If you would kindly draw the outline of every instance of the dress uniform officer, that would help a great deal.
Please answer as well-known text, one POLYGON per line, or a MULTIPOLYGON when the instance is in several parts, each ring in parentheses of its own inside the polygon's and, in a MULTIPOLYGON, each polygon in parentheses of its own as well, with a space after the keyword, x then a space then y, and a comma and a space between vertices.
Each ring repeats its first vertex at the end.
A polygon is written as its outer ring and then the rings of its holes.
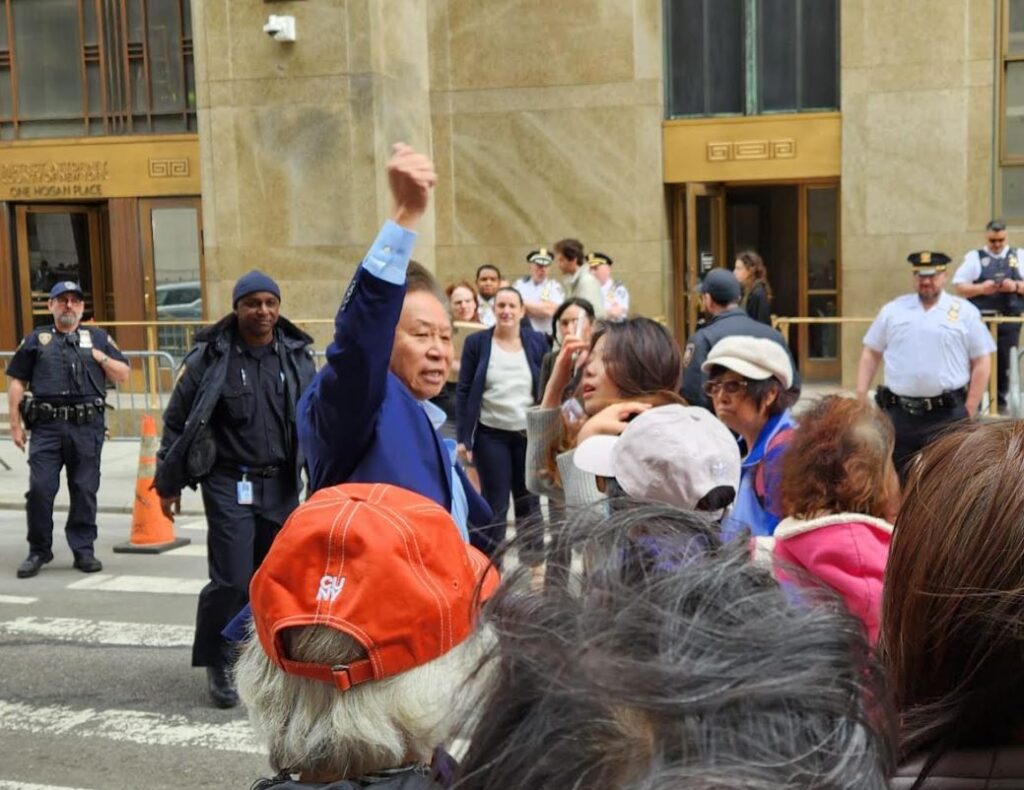
POLYGON ((35 577, 42 565, 52 561, 53 503, 60 484, 60 469, 66 465, 70 504, 65 530, 76 568, 87 573, 102 571, 102 564, 94 555, 101 450, 104 440, 105 381, 122 382, 130 376, 128 363, 112 339, 102 329, 79 326, 85 309, 82 289, 75 282, 61 281, 51 288, 48 305, 55 324, 36 329, 22 341, 5 372, 10 379, 8 398, 12 438, 17 448, 25 450, 27 427, 31 434, 29 445, 30 482, 26 497, 29 555, 16 571, 19 578, 35 577))
POLYGON ((561 285, 553 278, 549 277, 549 268, 553 261, 553 256, 545 247, 529 252, 526 258, 530 268, 530 273, 514 282, 514 287, 522 297, 527 316, 533 329, 550 337, 552 333, 552 318, 559 305, 564 301, 565 296, 561 285))
MULTIPOLYGON (((1001 220, 991 220, 986 227, 986 247, 968 252, 954 275, 953 284, 958 294, 969 299, 983 314, 1019 317, 1024 310, 1024 279, 1020 267, 1020 251, 1007 245, 1006 225, 1001 220)), ((998 404, 1001 410, 1006 406, 1010 349, 1019 346, 1020 323, 998 324, 997 337, 997 376, 998 404)))
POLYGON ((884 306, 864 337, 864 347, 858 368, 857 391, 859 397, 865 398, 881 360, 885 361, 885 385, 877 389, 876 402, 889 414, 895 429, 894 464, 904 480, 910 460, 944 428, 953 422, 968 418, 976 413, 990 373, 990 355, 996 347, 975 306, 966 300, 952 296, 942 290, 946 277, 945 271, 950 259, 940 252, 916 252, 907 257, 913 266, 916 293, 898 297, 884 306))
POLYGON ((192 655, 192 666, 206 667, 209 694, 216 707, 232 707, 239 702, 228 670, 233 657, 231 643, 220 634, 231 618, 247 605, 249 583, 280 528, 298 503, 303 463, 296 434, 296 403, 316 372, 311 355, 312 338, 279 315, 280 289, 268 275, 254 270, 238 280, 233 291, 234 312, 196 334, 196 345, 186 357, 167 408, 155 482, 165 513, 170 517, 177 510, 182 487, 200 482, 208 527, 209 582, 200 593, 192 655))
POLYGON ((612 270, 613 260, 606 254, 599 252, 594 252, 587 255, 587 260, 590 271, 600 283, 604 300, 605 318, 612 321, 624 321, 628 316, 629 312, 630 298, 628 290, 625 285, 612 278, 612 270))

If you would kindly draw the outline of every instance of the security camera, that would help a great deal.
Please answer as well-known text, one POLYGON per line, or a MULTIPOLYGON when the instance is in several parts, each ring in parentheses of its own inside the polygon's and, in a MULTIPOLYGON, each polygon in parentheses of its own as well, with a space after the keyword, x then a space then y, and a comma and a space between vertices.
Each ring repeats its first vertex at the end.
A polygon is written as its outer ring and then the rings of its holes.
POLYGON ((282 16, 276 15, 270 15, 267 22, 263 27, 263 32, 277 41, 286 42, 294 42, 296 39, 295 24, 295 20, 294 16, 286 15, 282 16))

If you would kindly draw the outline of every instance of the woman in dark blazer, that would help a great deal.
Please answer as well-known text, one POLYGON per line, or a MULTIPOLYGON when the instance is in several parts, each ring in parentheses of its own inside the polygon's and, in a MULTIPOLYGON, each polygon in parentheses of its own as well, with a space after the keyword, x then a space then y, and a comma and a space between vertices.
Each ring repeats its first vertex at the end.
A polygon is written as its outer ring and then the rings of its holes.
MULTIPOLYGON (((540 365, 548 347, 545 335, 522 325, 524 310, 522 297, 515 289, 506 287, 496 293, 494 307, 496 322, 494 328, 467 336, 463 349, 457 390, 456 411, 459 451, 476 465, 483 496, 495 512, 492 526, 477 531, 470 536, 473 544, 490 555, 501 544, 505 537, 510 492, 513 496, 517 529, 539 509, 539 499, 527 490, 525 480, 526 434, 526 409, 533 405, 540 365)), ((534 546, 539 565, 542 549, 534 546)))

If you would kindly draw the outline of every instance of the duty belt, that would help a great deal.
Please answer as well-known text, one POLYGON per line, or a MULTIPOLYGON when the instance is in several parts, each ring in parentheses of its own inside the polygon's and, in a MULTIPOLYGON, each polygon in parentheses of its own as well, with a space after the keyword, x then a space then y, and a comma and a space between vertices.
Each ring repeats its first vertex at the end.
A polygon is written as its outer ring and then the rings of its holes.
POLYGON ((60 405, 45 402, 35 401, 31 405, 31 422, 62 420, 82 424, 92 421, 97 415, 101 415, 104 409, 103 403, 91 403, 60 405))
POLYGON ((249 477, 264 478, 272 478, 277 476, 281 470, 280 466, 274 465, 259 467, 240 466, 235 464, 225 463, 217 463, 214 468, 218 471, 229 474, 239 479, 244 475, 249 477))
POLYGON ((907 412, 913 414, 927 413, 939 410, 948 410, 958 408, 964 404, 966 396, 966 387, 946 391, 937 396, 929 397, 909 397, 901 396, 884 387, 880 387, 877 392, 876 399, 880 406, 885 407, 897 406, 907 412))

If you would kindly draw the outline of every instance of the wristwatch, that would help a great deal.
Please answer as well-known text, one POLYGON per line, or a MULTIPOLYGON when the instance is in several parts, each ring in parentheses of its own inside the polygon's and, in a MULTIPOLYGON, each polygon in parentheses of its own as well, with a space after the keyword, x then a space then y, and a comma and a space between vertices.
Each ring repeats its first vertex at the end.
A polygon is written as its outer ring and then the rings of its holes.
POLYGON ((102 366, 106 364, 109 360, 109 356, 105 355, 99 360, 98 364, 102 366))

